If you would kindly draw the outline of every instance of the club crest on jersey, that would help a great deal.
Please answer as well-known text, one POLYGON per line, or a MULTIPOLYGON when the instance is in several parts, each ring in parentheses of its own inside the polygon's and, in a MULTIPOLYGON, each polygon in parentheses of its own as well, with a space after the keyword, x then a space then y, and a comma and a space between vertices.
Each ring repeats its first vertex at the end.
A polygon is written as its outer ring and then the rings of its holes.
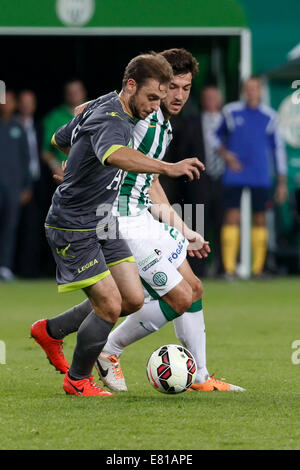
POLYGON ((153 279, 154 284, 158 286, 162 286, 166 285, 168 279, 167 275, 163 272, 158 272, 154 274, 153 279))

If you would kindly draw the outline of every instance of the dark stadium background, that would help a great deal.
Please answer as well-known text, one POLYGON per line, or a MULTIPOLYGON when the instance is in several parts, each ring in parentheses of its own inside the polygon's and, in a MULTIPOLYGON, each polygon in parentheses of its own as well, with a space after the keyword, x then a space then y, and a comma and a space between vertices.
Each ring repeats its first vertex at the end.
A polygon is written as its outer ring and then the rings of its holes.
POLYGON ((230 67, 232 61, 237 62, 239 51, 239 42, 237 38, 227 37, 171 37, 145 37, 141 36, 127 37, 119 37, 95 36, 91 37, 73 36, 64 37, 42 36, 2 36, 1 43, 6 46, 1 49, 1 59, 4 66, 1 71, 1 79, 5 81, 8 87, 17 91, 28 88, 36 92, 38 99, 38 115, 41 117, 62 101, 62 84, 71 78, 80 78, 84 82, 90 99, 112 90, 121 88, 121 81, 124 68, 130 59, 142 52, 157 51, 175 47, 184 47, 193 52, 200 62, 200 71, 194 91, 195 96, 202 84, 216 82, 218 73, 225 78, 226 100, 233 100, 238 97, 239 75, 238 67, 230 67), (213 49, 217 49, 220 53, 221 59, 221 70, 214 70, 211 58, 213 49))

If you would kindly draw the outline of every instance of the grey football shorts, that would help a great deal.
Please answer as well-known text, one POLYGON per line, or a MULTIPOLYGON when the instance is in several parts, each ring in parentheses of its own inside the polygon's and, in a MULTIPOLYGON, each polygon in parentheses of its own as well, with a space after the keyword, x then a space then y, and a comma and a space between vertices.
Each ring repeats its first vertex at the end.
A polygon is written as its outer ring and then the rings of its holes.
POLYGON ((50 227, 46 224, 46 236, 56 263, 56 276, 59 292, 69 292, 90 286, 110 275, 109 267, 125 261, 130 262, 136 262, 125 240, 119 239, 115 239, 99 240, 95 230, 77 231, 50 227))

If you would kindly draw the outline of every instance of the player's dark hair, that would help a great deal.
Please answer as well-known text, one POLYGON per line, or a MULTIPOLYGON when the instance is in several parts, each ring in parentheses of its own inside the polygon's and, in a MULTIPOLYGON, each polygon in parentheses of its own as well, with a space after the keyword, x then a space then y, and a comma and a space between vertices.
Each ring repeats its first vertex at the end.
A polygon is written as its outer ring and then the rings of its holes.
POLYGON ((153 52, 146 54, 142 54, 132 59, 127 66, 124 73, 122 84, 123 89, 126 86, 127 82, 130 78, 135 80, 137 84, 138 88, 142 86, 147 79, 153 79, 157 80, 160 84, 164 84, 170 82, 173 76, 172 68, 165 58, 158 54, 153 52))
POLYGON ((193 79, 198 72, 198 67, 199 65, 197 61, 192 55, 191 53, 183 48, 173 48, 171 49, 163 51, 159 53, 168 61, 172 68, 174 75, 181 75, 186 74, 190 72, 193 79))

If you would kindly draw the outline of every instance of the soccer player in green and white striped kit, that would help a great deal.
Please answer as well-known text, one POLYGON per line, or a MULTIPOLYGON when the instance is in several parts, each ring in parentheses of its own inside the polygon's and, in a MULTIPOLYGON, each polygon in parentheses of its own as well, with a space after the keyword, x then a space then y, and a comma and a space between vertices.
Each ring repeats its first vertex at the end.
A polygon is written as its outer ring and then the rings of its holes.
MULTIPOLYGON (((199 258, 206 257, 210 251, 208 242, 199 234, 190 229, 172 208, 160 183, 157 175, 127 173, 120 190, 120 194, 115 209, 119 216, 120 235, 125 238, 135 258, 146 296, 144 306, 138 311, 130 316, 110 334, 96 364, 101 380, 113 391, 128 391, 122 372, 119 359, 125 347, 159 329, 169 321, 173 320, 177 338, 194 355, 197 365, 197 374, 193 389, 200 391, 245 391, 241 388, 216 379, 210 375, 206 367, 206 339, 202 303, 203 284, 194 274, 186 258, 186 253, 199 258), (159 215, 161 222, 155 219, 152 215, 159 215)), ((144 120, 139 120, 134 127, 134 148, 151 158, 162 159, 172 138, 172 130, 169 118, 179 113, 188 99, 193 79, 198 70, 198 63, 189 52, 183 49, 170 49, 161 53, 172 66, 174 76, 169 88, 167 98, 163 101, 160 109, 144 120)), ((88 300, 49 321, 52 335, 57 339, 62 339, 84 320, 91 310, 88 300), (73 326, 70 326, 70 318, 73 318, 73 326)), ((80 107, 78 113, 85 108, 80 107)))

